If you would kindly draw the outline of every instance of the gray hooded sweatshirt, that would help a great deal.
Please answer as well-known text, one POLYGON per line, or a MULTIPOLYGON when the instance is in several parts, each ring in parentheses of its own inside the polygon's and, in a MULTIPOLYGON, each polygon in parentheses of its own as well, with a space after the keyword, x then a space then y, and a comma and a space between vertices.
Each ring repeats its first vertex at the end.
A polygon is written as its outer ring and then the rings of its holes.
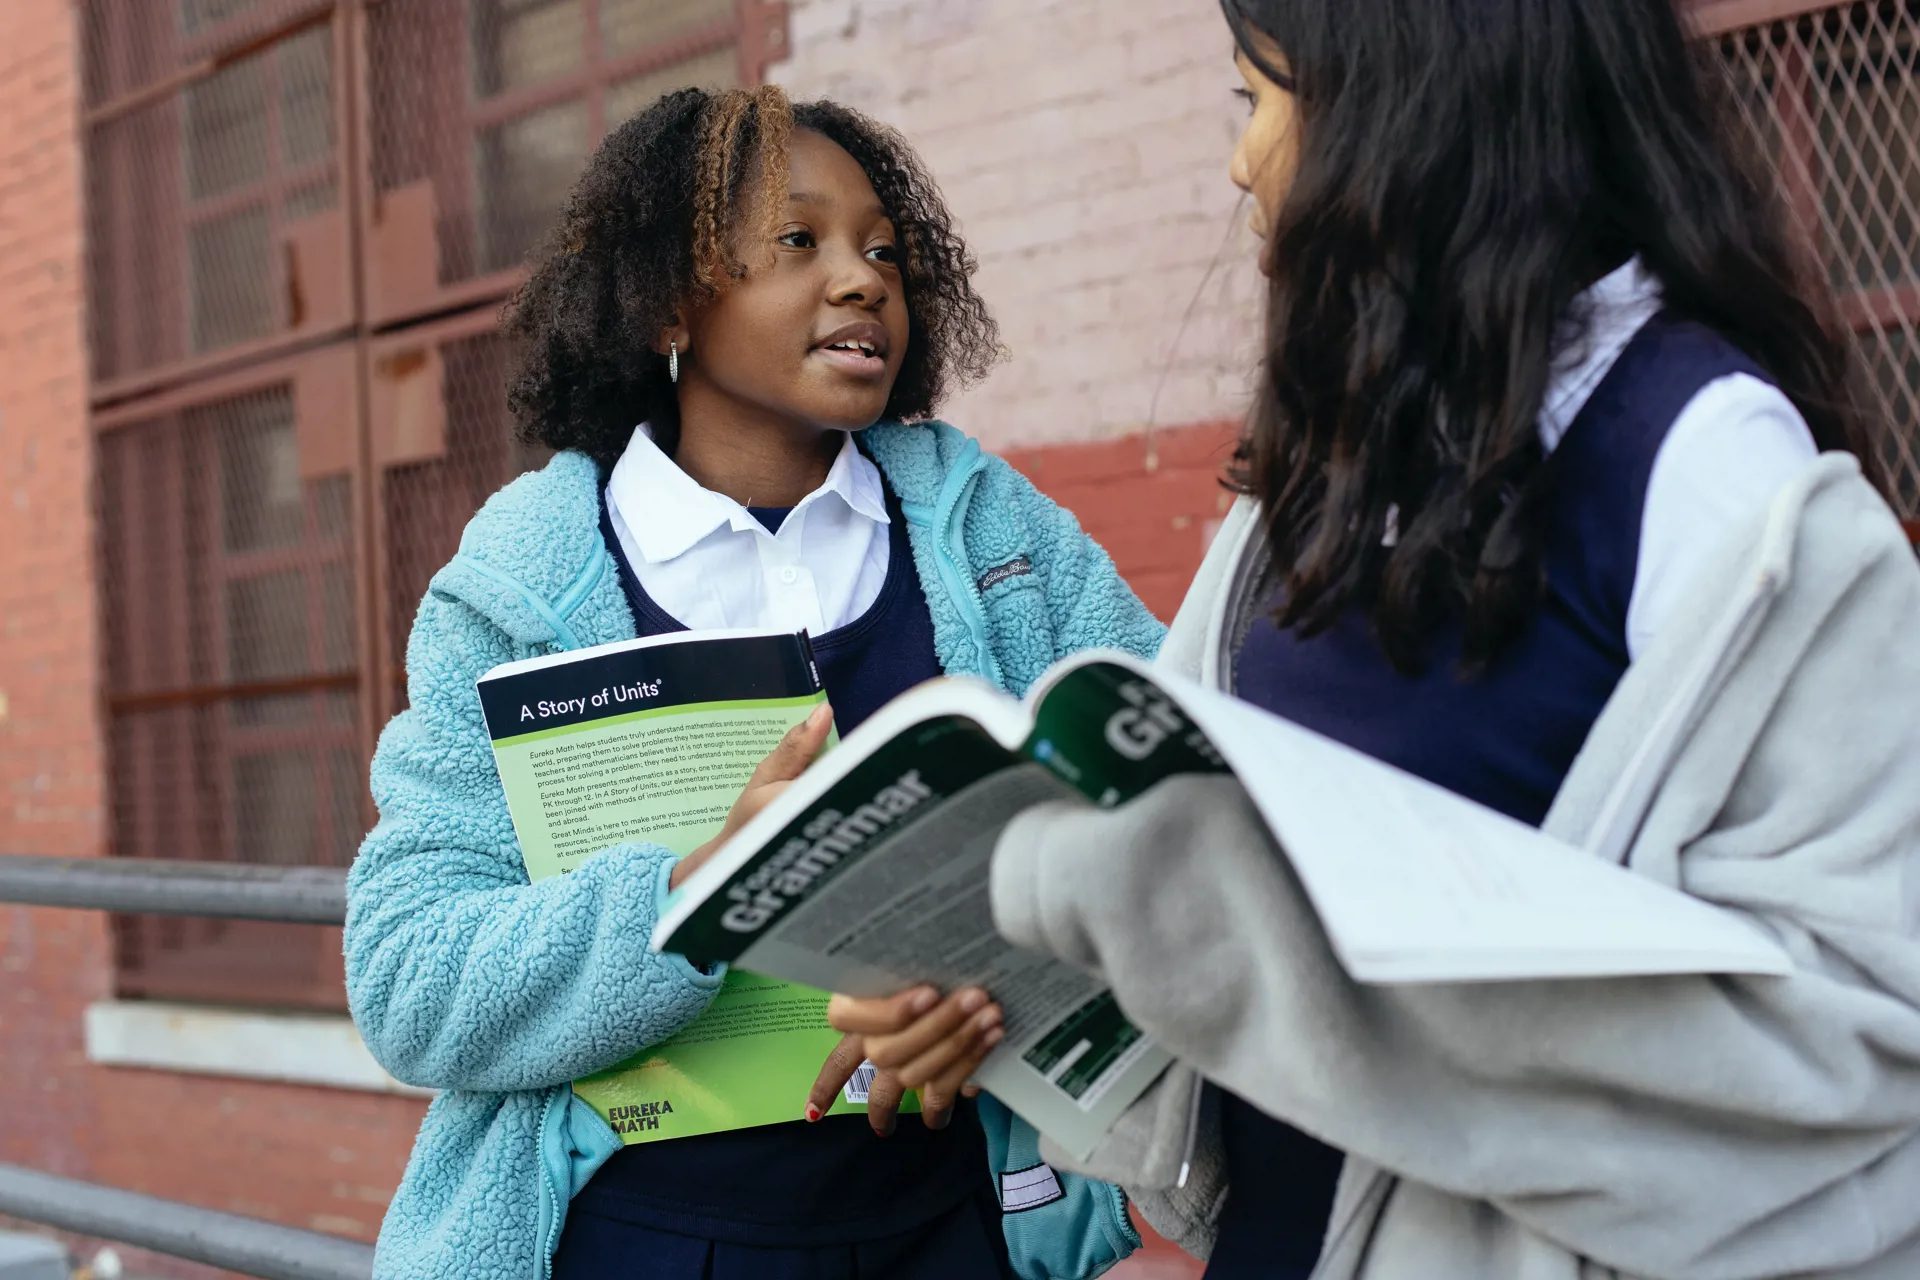
MULTIPOLYGON (((1544 826, 1549 834, 1757 921, 1788 950, 1798 968, 1790 977, 1675 977, 1436 986, 1362 986, 1344 975, 1291 869, 1231 778, 1177 779, 1116 812, 1050 804, 1009 826, 995 853, 992 905, 1007 936, 1104 974, 1128 1015, 1180 1059, 1088 1160, 1047 1159, 1126 1186, 1157 1230, 1204 1258, 1226 1193, 1214 1088, 1223 1088, 1349 1154, 1316 1280, 1745 1280, 1798 1275, 1920 1279, 1920 567, 1889 510, 1846 456, 1828 456, 1814 465, 1725 546, 1652 647, 1631 667, 1590 734, 1544 826)), ((1215 687, 1226 687, 1260 567, 1257 518, 1243 501, 1223 529, 1174 625, 1160 662, 1215 687)))

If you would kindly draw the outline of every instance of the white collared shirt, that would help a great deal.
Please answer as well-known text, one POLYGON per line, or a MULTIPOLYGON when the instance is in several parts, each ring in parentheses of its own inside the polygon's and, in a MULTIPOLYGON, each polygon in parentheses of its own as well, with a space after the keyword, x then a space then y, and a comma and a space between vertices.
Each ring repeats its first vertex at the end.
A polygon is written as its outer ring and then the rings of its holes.
MULTIPOLYGON (((1818 454, 1809 428, 1791 401, 1777 389, 1748 374, 1733 374, 1708 383, 1676 418, 1656 455, 1642 512, 1640 549, 1627 619, 1627 646, 1632 658, 1643 652, 1683 598, 1695 573, 1736 523, 1767 503, 1818 454)), ((1538 427, 1547 450, 1555 448, 1634 336, 1662 307, 1661 285, 1636 257, 1582 294, 1556 364, 1538 427)))
POLYGON ((798 503, 775 533, 769 533, 742 504, 698 484, 656 446, 644 426, 636 430, 611 475, 606 491, 611 525, 643 589, 662 610, 691 629, 758 628, 806 629, 816 637, 857 620, 877 601, 886 577, 890 552, 889 519, 881 475, 847 435, 824 483, 798 503))

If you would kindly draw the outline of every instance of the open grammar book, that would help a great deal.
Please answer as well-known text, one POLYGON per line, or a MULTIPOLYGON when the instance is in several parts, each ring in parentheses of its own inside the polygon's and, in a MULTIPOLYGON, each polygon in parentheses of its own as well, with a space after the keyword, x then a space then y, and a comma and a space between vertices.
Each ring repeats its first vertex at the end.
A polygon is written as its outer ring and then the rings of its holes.
POLYGON ((1024 808, 1053 799, 1113 807, 1174 774, 1230 772, 1240 781, 1296 871, 1342 965, 1360 983, 1407 984, 1691 973, 1784 974, 1790 963, 1777 946, 1740 918, 1563 844, 1527 826, 1262 711, 1117 653, 1091 652, 1058 663, 1021 702, 973 680, 939 680, 898 698, 849 735, 683 884, 654 933, 654 948, 855 995, 882 996, 923 981, 944 989, 978 983, 1003 1004, 1007 1034, 975 1079, 1067 1150, 1084 1156, 1166 1065, 1169 1056, 1130 1024, 1103 985, 1087 972, 1007 944, 992 926, 988 869, 997 835, 1024 808))

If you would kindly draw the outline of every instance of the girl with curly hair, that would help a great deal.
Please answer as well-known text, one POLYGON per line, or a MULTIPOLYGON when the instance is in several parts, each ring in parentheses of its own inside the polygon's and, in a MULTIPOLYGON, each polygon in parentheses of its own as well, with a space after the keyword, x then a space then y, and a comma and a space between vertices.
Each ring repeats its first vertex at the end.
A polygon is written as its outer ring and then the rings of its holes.
POLYGON ((409 707, 386 728, 371 774, 382 817, 353 868, 346 942, 349 998, 367 1045, 396 1078, 438 1090, 379 1238, 378 1277, 432 1276, 954 1280, 1095 1276, 1138 1244, 1116 1188, 1043 1167, 1033 1131, 963 1082, 1000 1037, 999 1011, 982 992, 924 993, 925 1009, 952 1032, 938 1061, 920 1061, 922 1122, 895 1125, 902 1087, 891 1071, 875 1080, 867 1114, 822 1115, 865 1053, 858 1036, 842 1042, 788 1123, 626 1147, 569 1086, 677 1033, 708 1007, 723 976, 647 950, 664 897, 690 868, 804 768, 836 723, 843 734, 896 694, 941 673, 980 676, 1018 694, 1057 657, 1099 644, 1151 655, 1163 632, 1076 523, 1005 464, 932 415, 946 391, 983 375, 997 356, 996 327, 970 281, 974 265, 927 173, 898 134, 850 110, 765 90, 671 93, 611 134, 591 162, 505 318, 524 355, 509 397, 525 437, 557 450, 553 461, 492 497, 423 601, 408 650, 409 707), (677 630, 776 626, 810 631, 833 709, 796 728, 755 774, 714 844, 684 860, 645 842, 606 848, 569 876, 528 884, 480 715, 474 679, 502 661, 677 630), (1017 1198, 1002 1206, 995 1175, 1016 1173, 1017 1198))

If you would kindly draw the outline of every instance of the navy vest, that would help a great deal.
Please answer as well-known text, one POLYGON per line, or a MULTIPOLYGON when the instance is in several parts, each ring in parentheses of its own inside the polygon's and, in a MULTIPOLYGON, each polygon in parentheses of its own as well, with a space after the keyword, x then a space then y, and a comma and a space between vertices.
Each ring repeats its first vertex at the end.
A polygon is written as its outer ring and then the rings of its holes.
MULTIPOLYGON (((792 1098, 796 1122, 626 1147, 612 1158, 574 1199, 566 1232, 578 1221, 600 1241, 621 1224, 735 1244, 779 1248, 826 1247, 896 1235, 931 1221, 990 1187, 986 1141, 972 1102, 962 1101, 945 1131, 933 1132, 912 1115, 902 1117, 890 1138, 877 1138, 862 1115, 829 1116, 812 1125, 798 1119, 806 1097, 792 1098)), ((896 695, 943 673, 934 645, 933 624, 912 558, 898 501, 889 490, 890 559, 880 597, 859 619, 813 640, 815 656, 843 735, 896 695)), ((646 594, 613 531, 602 497, 602 532, 642 637, 687 630, 646 594)), ((787 513, 782 509, 753 509, 755 517, 774 530, 787 513)))
MULTIPOLYGON (((1625 628, 1639 556, 1642 517, 1653 464, 1672 424, 1701 390, 1720 377, 1743 372, 1768 381, 1754 363, 1711 330, 1663 313, 1638 331, 1549 457, 1551 492, 1544 531, 1545 597, 1529 628, 1476 680, 1460 676, 1461 631, 1457 625, 1443 629, 1421 674, 1403 675, 1387 661, 1361 611, 1351 610, 1328 631, 1308 639, 1278 629, 1268 608, 1253 623, 1235 665, 1235 693, 1250 702, 1529 824, 1539 825, 1598 716, 1630 664, 1625 628)), ((1230 1187, 1208 1280, 1276 1275, 1276 1262, 1307 1271, 1319 1254, 1342 1156, 1231 1095, 1222 1101, 1230 1187)))

